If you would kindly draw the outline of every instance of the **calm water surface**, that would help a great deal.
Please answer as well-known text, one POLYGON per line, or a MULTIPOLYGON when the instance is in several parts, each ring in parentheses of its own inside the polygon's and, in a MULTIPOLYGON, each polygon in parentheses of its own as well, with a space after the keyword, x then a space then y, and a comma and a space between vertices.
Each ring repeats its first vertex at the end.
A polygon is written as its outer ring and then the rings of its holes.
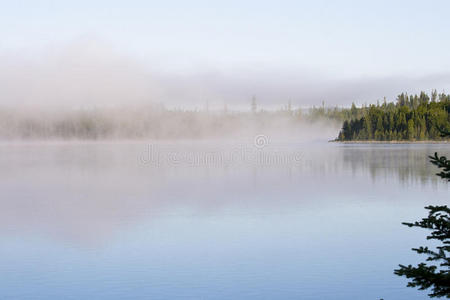
POLYGON ((381 299, 426 299, 426 293, 405 287, 407 281, 392 274, 398 264, 416 263, 420 258, 409 249, 424 244, 425 232, 404 227, 401 221, 412 221, 424 216, 424 206, 430 204, 449 204, 449 186, 433 175, 437 170, 427 161, 427 155, 434 153, 450 154, 449 145, 346 145, 330 143, 300 143, 264 140, 254 146, 253 141, 239 143, 235 142, 81 143, 21 143, 0 145, 0 299, 381 299))

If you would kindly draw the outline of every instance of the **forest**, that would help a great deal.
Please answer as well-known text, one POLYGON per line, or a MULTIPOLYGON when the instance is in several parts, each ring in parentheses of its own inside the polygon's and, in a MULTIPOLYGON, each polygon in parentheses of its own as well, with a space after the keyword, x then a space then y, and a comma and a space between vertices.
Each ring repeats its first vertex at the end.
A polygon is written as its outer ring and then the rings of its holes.
POLYGON ((365 106, 358 108, 353 104, 351 108, 344 117, 342 128, 336 140, 339 141, 437 141, 448 140, 448 137, 443 137, 441 133, 450 129, 450 95, 443 93, 438 94, 434 89, 430 96, 423 91, 418 95, 410 95, 403 93, 398 96, 395 103, 385 101, 381 104, 365 106))
POLYGON ((268 134, 284 134, 298 137, 303 132, 311 134, 311 125, 319 128, 317 134, 322 134, 319 129, 325 127, 338 130, 346 113, 346 109, 336 108, 316 107, 305 109, 295 108, 289 103, 276 109, 268 110, 258 105, 256 99, 252 98, 248 110, 236 110, 230 109, 225 106, 221 109, 210 109, 206 106, 201 109, 187 109, 167 108, 163 105, 153 104, 136 106, 100 107, 70 109, 66 108, 35 108, 31 109, 4 107, 0 107, 0 140, 31 139, 84 139, 91 140, 114 139, 170 139, 215 138, 245 136, 252 136, 263 133, 268 134))
POLYGON ((319 106, 304 108, 295 107, 288 101, 277 109, 269 110, 259 106, 255 97, 250 100, 248 110, 233 110, 224 105, 223 109, 209 109, 207 105, 202 109, 193 109, 189 110, 173 108, 169 109, 161 104, 151 104, 138 106, 118 107, 64 108, 25 108, 0 107, 0 140, 25 139, 158 139, 224 137, 245 134, 250 135, 263 132, 267 134, 278 134, 283 133, 295 136, 303 131, 310 131, 311 126, 333 129, 332 137, 341 129, 335 141, 437 141, 447 139, 441 136, 440 131, 450 129, 450 95, 433 90, 430 96, 423 91, 418 95, 399 94, 395 102, 379 103, 358 107, 354 104, 349 107, 327 107, 324 102, 319 106))

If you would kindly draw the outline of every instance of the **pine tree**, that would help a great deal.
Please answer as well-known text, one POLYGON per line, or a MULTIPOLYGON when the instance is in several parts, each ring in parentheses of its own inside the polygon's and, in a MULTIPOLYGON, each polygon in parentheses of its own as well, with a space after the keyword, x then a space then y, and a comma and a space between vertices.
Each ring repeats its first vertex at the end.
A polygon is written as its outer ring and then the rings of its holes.
POLYGON ((384 132, 382 118, 383 117, 379 116, 378 115, 376 128, 375 135, 375 139, 380 141, 384 139, 384 132))
POLYGON ((356 119, 357 117, 357 109, 355 103, 352 103, 350 111, 351 113, 351 117, 352 119, 356 119))
POLYGON ((411 118, 408 122, 408 131, 407 136, 408 134, 408 140, 414 140, 415 138, 416 132, 414 127, 414 123, 412 119, 411 118))
MULTIPOLYGON (((411 279, 407 286, 410 287, 416 287, 420 290, 431 288, 432 292, 429 297, 443 297, 450 298, 450 209, 446 206, 428 206, 424 208, 429 211, 428 216, 420 221, 412 223, 401 223, 409 227, 417 227, 427 229, 432 231, 426 240, 433 240, 441 244, 434 250, 424 246, 411 249, 419 254, 424 254, 428 256, 425 262, 421 263, 416 266, 408 265, 409 266, 399 265, 399 269, 394 270, 394 274, 411 279)), ((434 156, 430 156, 431 162, 439 168, 444 170, 436 175, 442 178, 450 181, 450 161, 444 156, 439 157, 436 152, 434 156)), ((444 138, 450 136, 450 132, 441 130, 441 134, 444 138)))
POLYGON ((442 243, 442 246, 437 246, 435 251, 425 247, 413 248, 412 250, 418 253, 427 255, 426 263, 421 263, 416 266, 408 265, 399 265, 399 269, 394 270, 395 275, 404 276, 411 280, 407 286, 410 287, 417 287, 421 290, 431 288, 432 292, 429 297, 445 297, 450 298, 450 209, 446 206, 428 206, 424 207, 429 211, 428 217, 418 222, 410 223, 401 223, 409 227, 417 227, 432 230, 431 235, 427 236, 427 240, 435 240, 442 243))
MULTIPOLYGON (((391 103, 386 103, 358 108, 353 103, 350 109, 344 110, 339 113, 337 109, 333 110, 332 115, 337 119, 350 120, 348 131, 352 133, 348 139, 353 140, 416 140, 443 140, 437 127, 442 128, 450 129, 450 95, 438 94, 434 89, 430 103, 428 95, 423 92, 419 95, 408 95, 404 93, 400 94, 397 98, 397 104, 391 103)), ((323 108, 313 109, 315 116, 331 116, 331 110, 323 111, 323 108)))

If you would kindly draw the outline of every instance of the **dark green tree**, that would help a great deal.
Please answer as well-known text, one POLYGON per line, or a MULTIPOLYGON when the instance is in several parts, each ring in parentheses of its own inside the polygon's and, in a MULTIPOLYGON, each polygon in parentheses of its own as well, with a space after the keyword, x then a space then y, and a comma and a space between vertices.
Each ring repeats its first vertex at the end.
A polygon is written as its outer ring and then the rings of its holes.
MULTIPOLYGON (((425 262, 421 263, 416 266, 408 265, 409 266, 399 265, 399 269, 394 270, 395 275, 404 276, 411 280, 407 286, 410 287, 416 287, 422 290, 431 288, 432 292, 428 295, 431 297, 443 297, 450 298, 450 209, 446 206, 427 206, 426 208, 429 212, 427 217, 418 222, 410 223, 401 223, 409 227, 419 227, 431 230, 431 234, 427 236, 427 240, 434 240, 440 243, 434 251, 425 246, 411 249, 419 254, 424 254, 428 256, 425 262)), ((443 170, 437 175, 444 179, 450 181, 450 161, 444 156, 439 157, 436 152, 434 156, 430 156, 431 162, 443 170)), ((449 132, 441 130, 441 136, 450 136, 449 132)))
POLYGON ((429 206, 425 207, 429 212, 428 217, 418 222, 410 223, 401 223, 409 227, 418 227, 427 229, 432 231, 426 239, 439 241, 441 245, 432 250, 425 246, 411 249, 419 254, 424 254, 428 256, 425 262, 421 263, 416 266, 408 265, 409 266, 399 265, 400 268, 394 271, 395 275, 404 276, 411 280, 407 286, 410 287, 416 287, 420 290, 431 288, 432 292, 428 295, 431 297, 445 297, 450 298, 450 209, 446 206, 429 206))
POLYGON ((352 135, 339 134, 337 140, 354 140, 367 140, 390 141, 397 140, 402 141, 435 140, 444 140, 449 138, 442 136, 436 126, 450 130, 450 96, 445 94, 438 95, 434 89, 431 97, 432 101, 428 95, 423 92, 418 95, 408 95, 403 93, 398 96, 396 103, 392 103, 383 102, 383 104, 371 105, 368 107, 357 108, 353 103, 351 108, 332 115, 327 113, 331 117, 335 119, 341 119, 341 122, 349 121, 345 129, 352 135))

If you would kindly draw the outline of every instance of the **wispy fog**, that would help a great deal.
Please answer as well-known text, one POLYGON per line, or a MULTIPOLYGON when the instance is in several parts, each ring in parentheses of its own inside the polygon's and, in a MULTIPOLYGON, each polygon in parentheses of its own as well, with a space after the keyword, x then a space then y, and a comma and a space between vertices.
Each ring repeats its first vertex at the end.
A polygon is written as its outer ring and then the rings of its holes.
POLYGON ((91 140, 118 139, 182 139, 253 138, 257 135, 273 136, 279 138, 294 138, 298 141, 325 140, 335 139, 341 124, 337 121, 333 121, 322 118, 311 118, 300 111, 287 110, 250 112, 224 111, 219 112, 197 111, 167 110, 159 106, 149 105, 141 106, 122 106, 111 108, 77 109, 65 109, 35 108, 31 109, 15 108, 0 109, 0 140, 48 140, 59 139, 70 140, 87 139, 91 140))
POLYGON ((92 40, 79 40, 63 46, 52 46, 40 51, 0 53, 0 104, 8 106, 54 106, 74 107, 113 106, 124 104, 138 104, 161 103, 169 107, 204 108, 207 102, 210 108, 222 108, 225 104, 236 109, 248 109, 251 97, 255 95, 259 105, 278 108, 290 101, 296 106, 308 106, 317 105, 324 101, 328 105, 348 105, 352 102, 361 103, 369 103, 385 97, 391 100, 399 93, 406 91, 411 93, 434 88, 441 91, 448 87, 450 74, 433 74, 420 77, 395 76, 385 77, 336 78, 311 69, 283 68, 275 69, 257 65, 235 67, 230 66, 226 69, 219 69, 212 66, 202 66, 188 70, 177 70, 165 68, 170 65, 170 61, 156 61, 152 64, 127 55, 112 46, 92 40))

